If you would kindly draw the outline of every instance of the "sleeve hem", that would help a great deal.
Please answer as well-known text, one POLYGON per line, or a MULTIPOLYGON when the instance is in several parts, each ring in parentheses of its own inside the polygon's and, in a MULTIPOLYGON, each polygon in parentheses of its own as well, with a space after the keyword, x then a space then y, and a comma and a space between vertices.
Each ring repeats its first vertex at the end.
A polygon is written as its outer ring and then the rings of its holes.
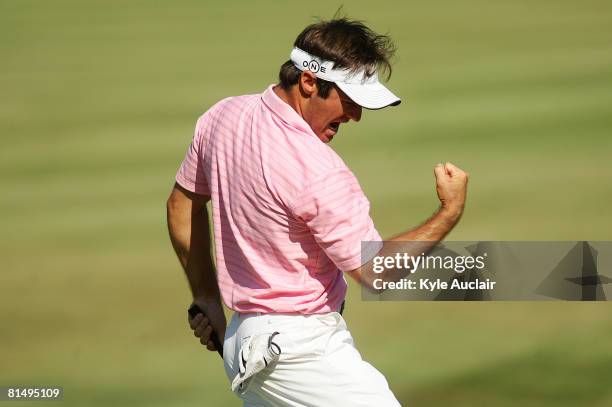
POLYGON ((175 176, 175 181, 183 188, 193 193, 198 195, 209 196, 211 195, 208 189, 204 188, 198 188, 196 184, 193 183, 188 181, 179 173, 175 176))
POLYGON ((175 181, 182 187, 187 190, 191 192, 196 193, 196 189, 194 184, 189 182, 183 177, 179 174, 177 174, 175 178, 175 181))
POLYGON ((370 261, 375 256, 379 253, 383 246, 382 238, 375 229, 371 237, 368 239, 361 241, 361 247, 358 255, 350 259, 345 260, 337 264, 338 269, 344 272, 350 271, 358 268, 370 261))

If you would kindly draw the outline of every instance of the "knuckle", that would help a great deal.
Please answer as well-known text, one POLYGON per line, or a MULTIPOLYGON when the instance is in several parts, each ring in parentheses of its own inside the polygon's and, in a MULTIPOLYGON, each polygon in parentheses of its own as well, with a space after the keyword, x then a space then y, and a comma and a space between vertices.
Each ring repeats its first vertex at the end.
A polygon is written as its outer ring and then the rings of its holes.
POLYGON ((192 319, 189 320, 190 326, 194 327, 198 325, 199 321, 199 315, 200 317, 199 313, 197 316, 192 319))

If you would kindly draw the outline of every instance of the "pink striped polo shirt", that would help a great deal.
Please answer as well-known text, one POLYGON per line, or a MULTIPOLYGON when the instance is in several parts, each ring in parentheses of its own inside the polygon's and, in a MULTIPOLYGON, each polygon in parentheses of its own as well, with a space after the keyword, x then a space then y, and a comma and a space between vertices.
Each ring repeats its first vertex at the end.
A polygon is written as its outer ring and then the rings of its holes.
POLYGON ((287 313, 313 314, 338 310, 346 294, 347 284, 342 272, 361 266, 361 241, 381 241, 369 214, 369 202, 363 193, 356 178, 337 154, 319 139, 298 113, 275 94, 272 85, 262 94, 231 97, 220 101, 198 119, 192 143, 176 176, 177 183, 191 192, 211 196, 217 275, 220 291, 225 305, 238 312, 287 313))

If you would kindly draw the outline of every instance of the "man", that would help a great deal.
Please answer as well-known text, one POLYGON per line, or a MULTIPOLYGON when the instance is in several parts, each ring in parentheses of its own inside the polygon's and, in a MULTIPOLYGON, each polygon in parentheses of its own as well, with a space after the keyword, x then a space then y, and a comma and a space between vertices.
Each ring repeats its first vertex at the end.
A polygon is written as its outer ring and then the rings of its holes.
MULTIPOLYGON (((361 120, 362 108, 379 109, 401 101, 378 80, 378 71, 389 70, 393 47, 388 37, 377 35, 361 23, 342 18, 310 25, 297 37, 289 60, 280 68, 280 84, 271 86, 262 94, 226 98, 212 107, 197 122, 194 139, 176 176, 176 183, 168 201, 168 222, 171 240, 187 276, 194 300, 205 312, 188 321, 195 334, 209 350, 216 350, 211 338, 213 331, 224 341, 225 370, 235 392, 247 405, 286 406, 399 406, 383 375, 362 359, 339 312, 347 290, 344 271, 367 288, 373 286, 368 259, 388 250, 369 216, 369 204, 352 172, 328 145, 344 122, 361 120), (217 274, 211 258, 207 204, 211 200, 217 274), (228 328, 221 305, 221 299, 234 313, 228 328), (362 242, 379 242, 367 253, 361 253, 362 242)), ((418 227, 394 237, 392 241, 439 241, 454 227, 463 212, 468 174, 449 163, 435 167, 436 185, 441 206, 431 218, 418 227)))

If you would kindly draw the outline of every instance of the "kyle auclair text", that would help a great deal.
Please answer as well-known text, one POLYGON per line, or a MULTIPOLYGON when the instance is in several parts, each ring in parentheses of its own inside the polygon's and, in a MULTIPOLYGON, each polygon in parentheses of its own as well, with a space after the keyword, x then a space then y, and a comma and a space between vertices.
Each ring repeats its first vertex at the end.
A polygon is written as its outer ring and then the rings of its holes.
POLYGON ((431 292, 442 290, 493 290, 497 282, 492 281, 488 278, 484 280, 478 279, 470 281, 462 281, 458 279, 455 279, 451 281, 444 281, 440 279, 422 278, 415 280, 411 280, 404 278, 403 279, 393 282, 384 281, 383 279, 374 279, 374 288, 380 290, 423 290, 431 292))

